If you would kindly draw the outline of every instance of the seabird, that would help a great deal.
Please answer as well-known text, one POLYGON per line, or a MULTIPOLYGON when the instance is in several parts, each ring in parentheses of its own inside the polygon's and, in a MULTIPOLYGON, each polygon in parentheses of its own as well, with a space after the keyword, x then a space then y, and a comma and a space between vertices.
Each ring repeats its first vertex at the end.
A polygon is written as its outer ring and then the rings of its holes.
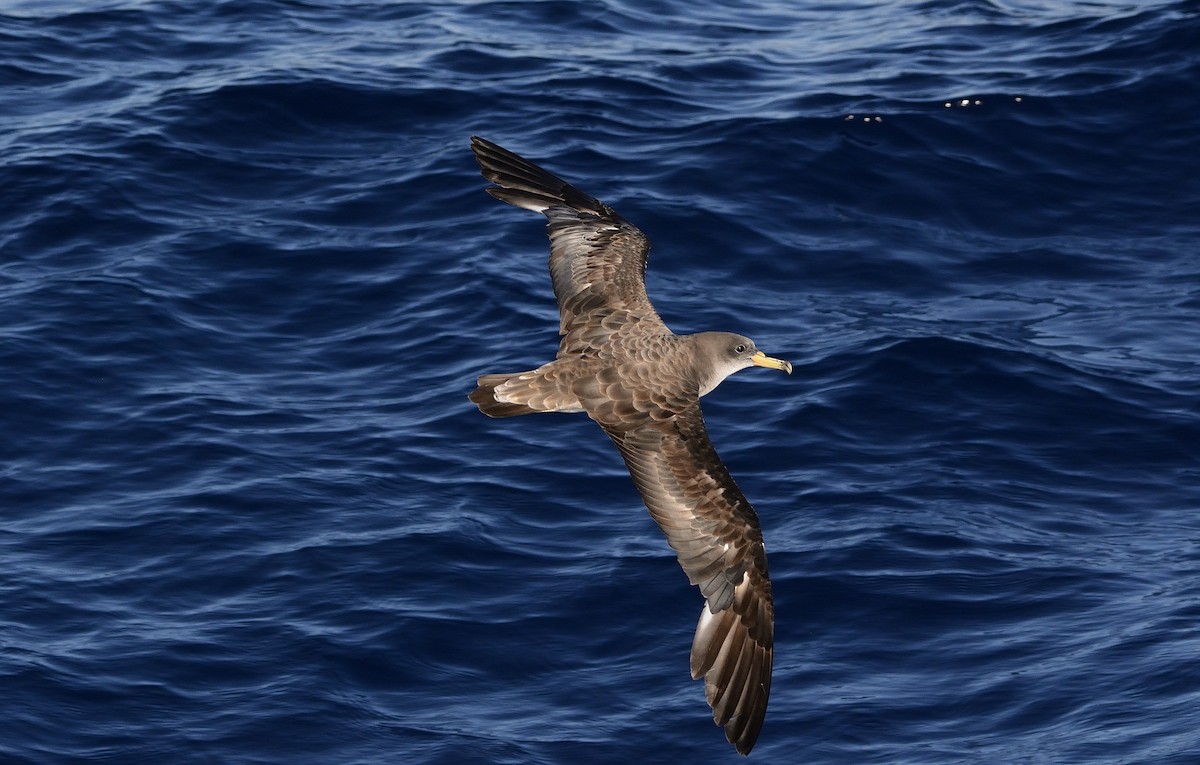
POLYGON ((758 517, 718 456, 705 429, 699 399, 734 372, 753 365, 792 372, 791 363, 764 355, 748 337, 720 331, 677 336, 664 324, 647 297, 643 280, 650 243, 643 233, 608 206, 520 156, 480 137, 472 137, 471 146, 484 177, 495 184, 485 190, 498 200, 546 215, 550 246, 549 269, 560 312, 560 346, 554 360, 528 372, 481 375, 469 399, 490 417, 509 417, 539 412, 584 412, 600 425, 617 447, 651 515, 662 530, 692 584, 698 586, 705 599, 692 644, 690 666, 693 679, 704 677, 706 697, 716 722, 740 754, 748 754, 758 738, 768 702, 772 672, 774 612, 764 544, 758 517))

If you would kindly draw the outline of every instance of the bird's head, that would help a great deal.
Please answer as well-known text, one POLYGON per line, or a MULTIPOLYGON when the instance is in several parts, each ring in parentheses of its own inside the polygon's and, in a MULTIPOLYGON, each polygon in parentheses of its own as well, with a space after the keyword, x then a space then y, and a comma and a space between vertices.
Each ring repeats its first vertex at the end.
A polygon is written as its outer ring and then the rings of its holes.
POLYGON ((787 361, 768 356, 760 350, 750 338, 738 334, 723 332, 704 332, 691 336, 696 351, 697 367, 701 397, 710 392, 728 376, 750 366, 758 366, 782 370, 790 374, 793 366, 787 361))

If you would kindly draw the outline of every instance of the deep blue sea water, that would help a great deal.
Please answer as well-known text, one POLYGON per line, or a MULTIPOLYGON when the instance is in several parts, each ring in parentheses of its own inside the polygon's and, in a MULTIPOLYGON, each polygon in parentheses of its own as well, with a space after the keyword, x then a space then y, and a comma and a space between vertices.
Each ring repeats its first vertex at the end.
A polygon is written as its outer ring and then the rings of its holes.
POLYGON ((686 660, 701 601, 652 523, 609 441, 581 414, 488 421, 465 399, 478 373, 527 369, 551 358, 558 339, 541 218, 490 199, 466 144, 475 132, 530 157, 612 205, 652 237, 649 294, 675 330, 734 329, 797 365, 794 376, 744 371, 704 400, 712 439, 762 518, 778 608, 772 705, 753 760, 785 763, 1200 763, 1200 3, 1001 0, 698 3, 673 0, 402 2, 4 0, 0 18, 0 763, 722 763, 740 761, 713 722, 686 660))

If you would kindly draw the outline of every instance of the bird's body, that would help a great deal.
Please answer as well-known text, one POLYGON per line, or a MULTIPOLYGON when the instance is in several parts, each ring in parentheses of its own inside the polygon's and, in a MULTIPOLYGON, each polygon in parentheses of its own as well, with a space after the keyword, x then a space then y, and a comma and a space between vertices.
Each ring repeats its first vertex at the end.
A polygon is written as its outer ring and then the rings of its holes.
POLYGON ((753 364, 791 372, 789 363, 765 356, 747 337, 719 331, 677 336, 666 327, 645 294, 644 277, 649 244, 644 234, 610 208, 526 160, 490 142, 474 137, 471 144, 484 176, 497 185, 487 189, 495 198, 546 215, 551 248, 549 269, 560 312, 561 341, 555 360, 529 372, 481 375, 470 399, 487 415, 500 418, 539 412, 585 412, 603 428, 620 452, 652 516, 667 537, 691 583, 699 587, 706 600, 694 638, 690 665, 693 677, 703 677, 714 718, 740 753, 749 753, 761 729, 771 683, 774 612, 759 519, 711 446, 698 401, 730 374, 753 364))

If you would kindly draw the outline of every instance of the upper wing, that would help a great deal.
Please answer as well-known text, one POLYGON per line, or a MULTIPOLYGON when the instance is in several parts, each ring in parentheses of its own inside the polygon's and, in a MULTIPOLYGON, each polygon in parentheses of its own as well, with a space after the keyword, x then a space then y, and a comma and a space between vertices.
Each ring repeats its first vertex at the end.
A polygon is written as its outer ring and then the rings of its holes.
POLYGON ((485 139, 473 136, 470 143, 483 175, 496 185, 487 189, 492 196, 513 205, 543 213, 547 218, 551 249, 549 267, 560 313, 561 350, 582 353, 603 343, 608 334, 627 321, 650 321, 663 325, 645 293, 644 276, 650 244, 642 232, 603 203, 525 159, 485 139))
POLYGON ((666 421, 649 421, 634 430, 605 429, 617 445, 650 512, 667 537, 691 583, 699 586, 706 600, 696 631, 691 653, 692 678, 705 677, 706 698, 713 709, 714 722, 724 727, 727 738, 743 754, 748 753, 758 737, 768 702, 772 672, 774 611, 764 545, 757 516, 717 455, 709 440, 698 403, 666 421))

